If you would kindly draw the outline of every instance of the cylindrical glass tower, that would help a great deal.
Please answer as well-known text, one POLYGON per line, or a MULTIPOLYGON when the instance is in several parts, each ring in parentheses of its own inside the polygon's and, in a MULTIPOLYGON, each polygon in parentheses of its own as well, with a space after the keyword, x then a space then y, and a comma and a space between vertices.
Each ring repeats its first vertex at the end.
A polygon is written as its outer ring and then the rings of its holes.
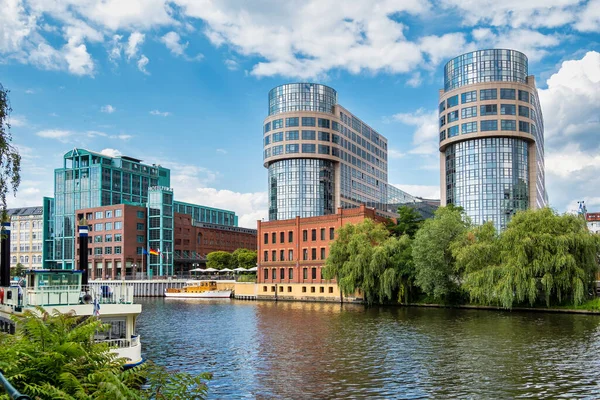
POLYGON ((547 203, 544 174, 543 124, 534 77, 528 75, 527 57, 518 51, 501 49, 477 51, 461 55, 448 62, 444 69, 444 90, 440 92, 439 119, 441 182, 442 204, 452 204, 463 207, 476 225, 492 220, 498 230, 504 229, 511 216, 520 210, 543 207, 547 203))

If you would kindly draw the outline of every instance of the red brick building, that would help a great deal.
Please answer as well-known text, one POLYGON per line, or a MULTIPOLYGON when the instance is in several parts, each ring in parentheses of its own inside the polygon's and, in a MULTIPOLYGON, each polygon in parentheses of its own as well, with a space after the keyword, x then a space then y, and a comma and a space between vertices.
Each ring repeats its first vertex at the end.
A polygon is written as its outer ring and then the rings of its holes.
MULTIPOLYGON (((118 279, 123 277, 132 278, 141 278, 145 276, 148 262, 147 255, 143 255, 143 249, 147 247, 147 212, 146 207, 123 204, 77 210, 77 221, 85 217, 89 226, 88 247, 88 267, 91 279, 103 278, 118 279)), ((213 251, 233 251, 238 248, 256 249, 257 241, 256 230, 215 224, 194 222, 188 214, 175 213, 173 220, 173 256, 174 272, 178 274, 185 273, 191 268, 206 263, 206 254, 213 251)), ((79 238, 77 238, 76 261, 79 266, 79 238)))
POLYGON ((375 211, 363 205, 357 208, 349 209, 339 208, 337 214, 323 216, 264 222, 258 221, 258 295, 268 297, 277 294, 297 299, 299 294, 306 297, 311 297, 311 293, 323 297, 340 296, 334 280, 325 280, 322 276, 322 269, 329 252, 329 243, 335 239, 338 228, 348 223, 357 224, 368 218, 381 222, 387 221, 385 217, 378 216, 375 211), (298 283, 301 287, 297 288, 298 283))

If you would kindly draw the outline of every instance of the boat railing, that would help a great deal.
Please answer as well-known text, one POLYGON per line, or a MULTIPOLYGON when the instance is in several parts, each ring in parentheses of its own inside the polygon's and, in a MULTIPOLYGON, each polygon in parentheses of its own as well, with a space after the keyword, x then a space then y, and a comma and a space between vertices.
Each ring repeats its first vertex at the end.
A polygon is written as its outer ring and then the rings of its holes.
POLYGON ((92 294, 94 300, 97 299, 100 304, 133 304, 133 296, 134 292, 133 285, 129 284, 121 283, 110 284, 106 283, 91 283, 92 284, 83 287, 83 291, 92 294))
POLYGON ((80 304, 81 290, 81 286, 77 285, 52 285, 48 286, 41 286, 34 288, 27 288, 24 305, 31 306, 68 305, 80 304))
POLYGON ((109 344, 109 346, 119 348, 124 348, 135 347, 139 345, 140 343, 139 335, 135 335, 128 339, 124 338, 114 339, 107 339, 97 340, 100 342, 109 344))

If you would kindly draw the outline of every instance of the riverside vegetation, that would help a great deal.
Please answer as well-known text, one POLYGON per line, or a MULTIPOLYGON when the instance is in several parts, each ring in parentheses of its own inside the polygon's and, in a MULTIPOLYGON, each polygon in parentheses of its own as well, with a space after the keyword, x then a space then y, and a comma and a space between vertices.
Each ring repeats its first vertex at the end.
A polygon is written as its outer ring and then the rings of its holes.
POLYGON ((514 215, 504 231, 498 233, 491 222, 478 226, 473 226, 461 207, 439 207, 432 219, 423 221, 417 212, 408 207, 400 207, 398 222, 385 226, 368 219, 356 225, 347 224, 339 229, 337 238, 332 244, 323 274, 326 279, 335 278, 343 294, 348 295, 362 289, 367 304, 400 303, 477 304, 510 309, 514 307, 554 307, 558 308, 599 309, 600 304, 594 295, 600 245, 599 237, 590 233, 582 216, 566 214, 560 215, 550 208, 522 211, 514 215))
MULTIPOLYGON (((110 399, 163 399, 204 399, 208 389, 206 383, 211 377, 209 373, 194 375, 183 372, 174 372, 149 362, 128 370, 123 370, 124 360, 111 353, 106 343, 96 343, 93 339, 96 332, 107 330, 110 326, 103 324, 97 317, 81 317, 73 314, 49 313, 38 307, 37 312, 25 311, 22 316, 14 316, 18 331, 13 335, 0 333, 0 369, 11 384, 22 393, 28 395, 33 399, 63 399, 67 400, 110 399)), ((0 392, 0 400, 10 399, 8 394, 0 392)))

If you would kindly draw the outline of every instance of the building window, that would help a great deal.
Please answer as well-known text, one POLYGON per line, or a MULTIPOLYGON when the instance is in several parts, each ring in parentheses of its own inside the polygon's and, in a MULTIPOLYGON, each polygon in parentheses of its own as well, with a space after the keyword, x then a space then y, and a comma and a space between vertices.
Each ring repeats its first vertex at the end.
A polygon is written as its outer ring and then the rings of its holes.
POLYGON ((485 121, 480 121, 480 129, 482 132, 487 131, 497 131, 498 126, 497 125, 497 120, 483 120, 485 121))
POLYGON ((276 278, 276 269, 274 268, 270 271, 272 272, 271 275, 272 280, 275 280, 276 278))
POLYGON ((318 140, 321 141, 325 141, 329 142, 330 140, 330 136, 329 132, 318 131, 318 140))
POLYGON ((442 117, 441 115, 439 122, 440 120, 439 125, 440 127, 444 126, 446 123, 446 117, 444 114, 442 117))
POLYGON ((473 107, 469 107, 463 108, 461 110, 461 118, 465 119, 466 118, 476 117, 477 115, 477 107, 475 106, 471 106, 473 107))
POLYGON ((270 144, 271 142, 271 137, 270 135, 266 135, 264 138, 264 146, 266 146, 270 144))
POLYGON ((292 131, 286 131, 286 141, 295 140, 299 140, 299 132, 298 130, 294 130, 292 131))
POLYGON ((305 293, 306 292, 306 288, 304 285, 302 288, 302 292, 305 293))
POLYGON ((304 280, 308 279, 308 275, 307 268, 303 268, 303 278, 304 280))
POLYGON ((289 231, 288 234, 288 241, 289 243, 293 242, 293 231, 289 231))
POLYGON ((325 154, 329 155, 330 153, 330 146, 324 145, 318 145, 318 154, 325 154))
POLYGON ((103 213, 102 211, 98 211, 96 212, 95 213, 95 219, 102 219, 103 217, 103 213))
POLYGON ((446 106, 445 101, 443 101, 439 103, 439 111, 440 113, 444 111, 446 108, 446 106))
MULTIPOLYGON (((93 219, 93 214, 91 213, 86 213, 86 219, 89 221, 93 219)), ((13 224, 13 227, 16 228, 16 224, 13 224)))
POLYGON ((480 116, 497 115, 497 106, 496 104, 492 104, 490 105, 481 105, 480 108, 480 116))
POLYGON ((321 260, 325 260, 326 258, 326 253, 325 248, 321 248, 320 251, 321 260))
POLYGON ((306 126, 315 127, 316 125, 316 121, 315 117, 302 117, 302 126, 306 126))
POLYGON ((325 228, 321 228, 320 231, 320 240, 326 240, 326 236, 324 235, 326 235, 325 228))
POLYGON ((279 133, 275 133, 272 135, 272 139, 273 143, 278 142, 284 141, 283 140, 283 132, 277 132, 279 133))
POLYGON ((144 230, 145 228, 144 229, 144 224, 142 223, 137 223, 137 230, 144 230))
POLYGON ((281 280, 285 279, 285 270, 284 268, 280 268, 280 278, 281 280))
POLYGON ((518 93, 518 98, 521 102, 522 101, 529 103, 529 94, 527 91, 519 90, 518 93))
POLYGON ((317 250, 316 248, 312 248, 311 250, 312 260, 316 260, 317 258, 317 250))
POLYGON ((143 247, 137 247, 136 250, 136 254, 138 255, 142 255, 143 251, 143 247))
POLYGON ((279 119, 272 121, 272 130, 279 129, 283 128, 283 119, 279 119))
POLYGON ((94 249, 94 254, 97 255, 102 255, 102 249, 101 247, 97 247, 95 248, 94 249))
POLYGON ((268 233, 264 233, 264 244, 268 244, 268 233))
POLYGON ((303 230, 303 240, 305 243, 308 239, 308 232, 307 230, 303 230))
MULTIPOLYGON (((271 292, 275 292, 275 286, 271 286, 271 292)), ((274 269, 273 272, 274 274, 274 269)))
POLYGON ((276 232, 273 232, 272 235, 272 244, 276 244, 276 232))
POLYGON ((497 89, 484 89, 480 90, 480 99, 481 101, 486 100, 493 100, 497 99, 497 89))
POLYGON ((115 212, 115 217, 121 217, 122 215, 122 210, 120 209, 116 209, 115 212))
POLYGON ((320 286, 319 290, 320 288, 319 292, 320 290, 320 293, 324 293, 324 287, 322 286, 320 286))
POLYGON ((468 123, 463 123, 461 126, 461 134, 465 134, 477 132, 477 122, 470 122, 468 123))
POLYGON ((334 240, 335 238, 335 230, 333 227, 329 229, 329 234, 330 240, 334 240))
POLYGON ((115 234, 114 237, 114 241, 117 242, 121 242, 122 240, 122 235, 120 234, 115 234))
POLYGON ((105 218, 112 218, 113 213, 112 210, 107 210, 105 213, 105 218))
MULTIPOLYGON (((268 280, 268 269, 265 268, 264 271, 264 280, 268 280)), ((266 290, 266 287, 265 288, 266 290)))
POLYGON ((285 259, 285 258, 284 254, 285 250, 280 250, 280 261, 284 261, 285 259))
POLYGON ((501 88, 500 91, 500 98, 503 99, 515 100, 515 89, 505 89, 501 88))
POLYGON ((304 261, 308 260, 308 249, 303 249, 303 260, 306 260, 304 261))
POLYGON ((456 106, 459 104, 458 101, 458 95, 454 95, 456 96, 449 97, 447 100, 447 107, 448 109, 452 107, 456 106))
POLYGON ((459 133, 459 127, 460 126, 456 125, 448 128, 448 138, 450 138, 458 135, 459 133))
POLYGON ((144 241, 144 236, 142 235, 137 235, 137 243, 144 243, 145 239, 144 241))
POLYGON ((456 111, 452 111, 447 114, 447 122, 449 123, 457 121, 459 117, 458 110, 454 110, 456 111))
POLYGON ((302 144, 302 153, 316 153, 316 145, 314 144, 302 144))
POLYGON ((288 286, 287 289, 288 292, 292 292, 292 287, 290 286, 288 286))
POLYGON ((514 104, 501 104, 500 107, 500 114, 503 115, 515 115, 516 111, 516 108, 514 104))
POLYGON ((94 243, 100 243, 104 240, 103 239, 101 235, 97 235, 95 236, 94 237, 94 243))
POLYGON ((325 128, 329 129, 330 127, 330 121, 331 120, 327 119, 318 118, 318 127, 325 128))
POLYGON ((519 116, 521 116, 529 118, 530 114, 529 109, 530 111, 529 107, 525 106, 519 105, 519 116))
POLYGON ((311 232, 311 237, 312 241, 316 241, 317 239, 317 233, 316 229, 312 229, 311 232))
POLYGON ((271 262, 272 261, 276 261, 276 250, 272 250, 271 254, 272 258, 271 262))
POLYGON ((105 224, 105 230, 109 231, 112 230, 113 224, 112 222, 108 222, 106 223, 105 224))
POLYGON ((114 249, 114 253, 117 254, 122 254, 122 247, 120 246, 115 246, 114 249))
POLYGON ((264 131, 265 133, 271 130, 271 124, 272 123, 268 122, 264 125, 264 131))
POLYGON ((289 261, 293 261, 293 250, 288 250, 288 259, 289 261))
POLYGON ((520 132, 524 132, 529 133, 530 131, 530 124, 527 122, 523 121, 519 121, 519 130, 520 132))
POLYGON ((312 130, 302 130, 302 140, 315 140, 316 138, 316 131, 312 130))
POLYGON ((461 94, 461 103, 463 104, 476 101, 477 99, 477 93, 475 90, 473 91, 466 92, 461 94))
POLYGON ((314 266, 311 270, 311 275, 312 279, 317 279, 317 270, 314 266))
POLYGON ((94 227, 94 231, 102 231, 104 226, 104 225, 100 223, 101 224, 95 224, 94 227))
POLYGON ((109 234, 105 235, 105 242, 112 242, 113 235, 112 234, 109 234))
POLYGON ((105 247, 105 254, 112 254, 112 247, 105 247))
POLYGON ((333 287, 329 287, 328 289, 329 293, 333 293, 333 287))
POLYGON ((311 293, 315 293, 316 292, 316 288, 314 287, 315 286, 311 287, 311 293))
POLYGON ((292 154, 299 153, 299 144, 286 144, 285 150, 286 152, 286 154, 292 154))
POLYGON ((299 126, 299 118, 297 117, 290 117, 285 119, 285 126, 288 127, 295 127, 299 126))
POLYGON ((117 230, 118 230, 122 229, 122 222, 120 221, 116 221, 114 224, 114 229, 117 230))
POLYGON ((276 145, 278 146, 273 146, 271 150, 272 150, 272 155, 274 156, 283 154, 283 145, 276 145))
POLYGON ((514 120, 501 120, 501 130, 504 131, 516 131, 516 121, 514 120))

